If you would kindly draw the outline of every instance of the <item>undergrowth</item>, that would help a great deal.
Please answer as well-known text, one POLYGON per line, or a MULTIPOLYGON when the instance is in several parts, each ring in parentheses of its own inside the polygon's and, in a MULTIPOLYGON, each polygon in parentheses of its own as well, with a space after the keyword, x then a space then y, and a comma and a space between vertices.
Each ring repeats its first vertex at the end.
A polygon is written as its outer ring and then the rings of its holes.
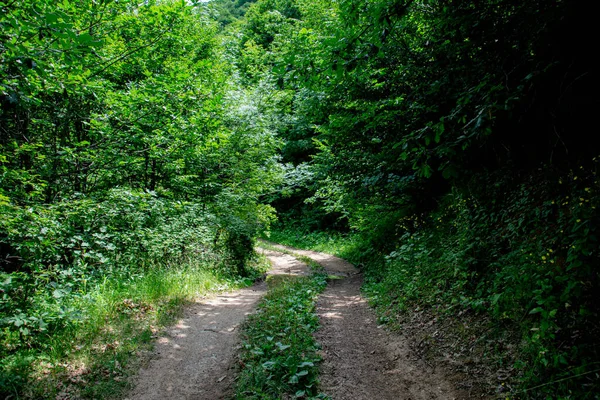
MULTIPOLYGON (((321 359, 317 352, 319 347, 312 335, 318 329, 318 318, 314 311, 317 298, 326 286, 326 275, 320 270, 316 270, 311 277, 279 275, 267 277, 269 291, 260 304, 256 313, 249 318, 243 330, 243 346, 240 358, 241 370, 238 381, 236 399, 279 399, 288 394, 296 398, 326 398, 318 392, 318 364, 321 359)), ((313 269, 318 268, 318 264, 311 262, 313 269)))
MULTIPOLYGON (((2 336, 2 360, 0 364, 0 391, 8 398, 95 398, 112 398, 128 386, 127 376, 134 372, 142 354, 151 349, 153 340, 178 314, 183 305, 201 296, 211 293, 244 286, 252 284, 252 277, 241 279, 229 274, 220 273, 212 264, 190 258, 178 264, 156 264, 143 269, 125 272, 77 286, 77 293, 63 293, 64 284, 49 297, 38 296, 39 307, 44 321, 51 321, 55 313, 71 313, 68 322, 43 334, 28 337, 22 331, 14 335, 6 328, 2 336), (29 339, 30 346, 21 345, 29 339)), ((264 271, 264 259, 254 259, 253 266, 256 270, 264 271)), ((28 328, 31 317, 23 316, 23 321, 14 323, 19 327, 28 328)), ((64 275, 63 280, 79 278, 75 276, 64 275)), ((15 283, 6 278, 4 287, 15 283)))
MULTIPOLYGON (((363 290, 379 314, 379 321, 408 329, 421 323, 432 325, 431 332, 424 328, 419 331, 434 346, 445 346, 437 331, 443 326, 447 337, 458 341, 455 347, 446 349, 465 363, 485 365, 490 371, 487 381, 487 391, 503 398, 544 399, 598 399, 600 391, 600 356, 597 339, 600 334, 598 292, 600 285, 598 276, 599 254, 598 238, 600 189, 595 163, 591 168, 584 168, 564 174, 542 169, 535 173, 518 177, 502 173, 475 176, 461 189, 456 189, 443 198, 436 209, 428 213, 388 219, 387 226, 348 235, 325 232, 300 232, 280 227, 271 233, 271 239, 284 244, 330 252, 361 266, 365 274, 363 290)), ((380 215, 372 215, 370 220, 382 224, 387 223, 380 215)))

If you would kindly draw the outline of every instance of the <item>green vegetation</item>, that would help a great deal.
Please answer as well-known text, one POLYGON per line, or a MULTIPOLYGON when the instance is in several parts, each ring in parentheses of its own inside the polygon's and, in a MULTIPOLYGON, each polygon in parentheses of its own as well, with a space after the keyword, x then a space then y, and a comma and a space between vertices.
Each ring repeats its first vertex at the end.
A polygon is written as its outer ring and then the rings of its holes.
MULTIPOLYGON (((209 293, 234 288, 252 282, 241 280, 236 282, 216 275, 209 264, 201 264, 195 259, 181 265, 153 265, 148 270, 89 284, 86 289, 65 299, 59 297, 40 299, 37 308, 42 314, 38 320, 26 315, 17 315, 13 322, 18 325, 18 318, 22 318, 20 328, 33 330, 32 323, 43 321, 48 324, 66 318, 60 314, 71 313, 71 319, 60 329, 54 328, 51 335, 26 334, 20 331, 20 335, 5 335, 2 345, 8 352, 3 354, 3 365, 2 383, 9 393, 14 395, 20 393, 29 398, 54 398, 62 396, 81 396, 85 398, 113 397, 126 387, 127 377, 135 369, 144 350, 149 350, 153 340, 167 324, 171 323, 183 305, 209 293), (22 346, 24 341, 29 347, 22 346)), ((42 334, 52 328, 41 329, 42 334)), ((65 274, 62 279, 72 278, 65 274)))
POLYGON ((402 223, 418 225, 400 239, 403 244, 387 255, 379 270, 371 270, 371 280, 365 289, 376 305, 390 315, 420 306, 430 310, 434 317, 474 313, 487 322, 476 339, 482 343, 477 355, 482 358, 497 360, 498 368, 515 369, 517 378, 528 385, 515 390, 519 396, 527 388, 545 384, 527 395, 563 393, 564 398, 594 398, 598 357, 597 346, 597 313, 594 291, 594 256, 598 253, 595 210, 600 199, 589 194, 600 190, 595 169, 591 171, 580 170, 557 185, 541 173, 534 175, 528 183, 502 184, 503 175, 473 181, 482 189, 467 194, 455 191, 444 198, 443 206, 419 221, 407 217, 402 223))
MULTIPOLYGON (((309 249, 334 255, 345 259, 354 261, 358 260, 357 247, 362 239, 355 233, 341 233, 337 231, 312 231, 301 226, 297 226, 289 227, 279 223, 274 225, 272 230, 269 233, 268 239, 284 245, 301 249, 309 249)), ((282 251, 277 249, 273 250, 282 251)))
MULTIPOLYGON (((154 0, 140 3, 106 0, 0 0, 0 366, 1 395, 22 393, 45 361, 38 355, 72 346, 53 344, 97 313, 86 299, 107 288, 134 288, 128 282, 200 269, 230 282, 254 274, 249 264, 255 237, 267 231, 277 212, 282 222, 273 237, 295 245, 302 242, 346 257, 364 270, 367 281, 365 289, 384 320, 403 322, 422 312, 447 322, 471 318, 480 329, 464 335, 465 347, 508 371, 510 387, 497 392, 527 398, 593 399, 598 397, 600 286, 598 148, 588 135, 594 125, 595 73, 587 38, 595 37, 593 15, 581 1, 453 0, 351 0, 340 2, 325 0, 216 0, 212 3, 154 0), (480 339, 475 347, 467 343, 471 336, 480 339), (504 344, 485 347, 493 340, 504 344)), ((116 305, 128 299, 138 308, 149 302, 124 293, 116 305)))
POLYGON ((140 344, 150 342, 150 325, 159 328, 180 303, 202 293, 232 285, 244 277, 252 277, 253 238, 273 219, 273 208, 258 202, 257 197, 273 188, 280 174, 276 153, 279 143, 274 133, 268 109, 270 103, 251 88, 243 88, 220 43, 218 24, 208 17, 204 6, 175 1, 153 1, 141 3, 106 1, 0 1, 0 288, 0 396, 52 397, 71 387, 85 398, 110 397, 111 386, 140 344))
POLYGON ((510 385, 489 381, 488 391, 528 398, 598 398, 598 348, 600 305, 594 295, 600 288, 597 202, 600 197, 596 159, 600 150, 585 137, 592 120, 593 77, 590 54, 578 39, 590 36, 593 23, 585 9, 573 1, 437 1, 305 2, 301 0, 258 0, 239 23, 241 43, 238 62, 248 84, 275 80, 281 97, 288 100, 281 112, 286 122, 280 129, 285 178, 278 191, 266 197, 282 217, 283 236, 273 231, 272 238, 285 244, 304 244, 341 255, 363 268, 367 281, 365 290, 385 320, 407 321, 426 312, 433 319, 477 321, 478 330, 463 334, 463 348, 472 349, 471 358, 486 359, 510 376, 510 385), (301 238, 302 232, 326 231, 301 238), (344 239, 332 244, 327 236, 344 239))
POLYGON ((279 399, 286 394, 301 398, 326 398, 318 392, 318 364, 321 357, 316 353, 319 347, 312 335, 318 329, 318 317, 314 312, 317 296, 325 289, 327 276, 317 270, 311 277, 277 275, 267 277, 268 293, 259 305, 257 313, 248 318, 243 331, 243 347, 240 360, 242 367, 238 382, 236 399, 279 399))
POLYGON ((325 251, 344 257, 362 268, 365 274, 364 292, 378 312, 380 321, 400 329, 418 315, 424 316, 422 322, 439 321, 430 331, 421 327, 419 332, 435 352, 436 342, 429 337, 441 326, 460 343, 453 351, 459 361, 480 360, 496 371, 503 371, 493 390, 511 397, 536 398, 546 396, 564 398, 595 398, 597 391, 597 317, 593 268, 597 250, 597 217, 594 211, 599 205, 599 197, 591 195, 600 190, 595 167, 591 170, 580 169, 566 176, 547 178, 548 171, 539 172, 527 183, 502 181, 503 175, 472 179, 473 190, 466 193, 455 190, 442 198, 440 208, 420 217, 410 216, 399 219, 396 231, 398 245, 390 250, 374 232, 358 232, 351 234, 318 231, 299 233, 298 228, 287 229, 282 226, 272 231, 270 237, 282 244, 325 251))

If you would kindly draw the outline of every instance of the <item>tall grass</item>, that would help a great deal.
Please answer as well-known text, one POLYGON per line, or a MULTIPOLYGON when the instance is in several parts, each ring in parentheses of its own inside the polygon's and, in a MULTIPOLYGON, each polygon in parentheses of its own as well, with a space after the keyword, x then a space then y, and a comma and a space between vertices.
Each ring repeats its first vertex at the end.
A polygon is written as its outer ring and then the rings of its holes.
MULTIPOLYGON (((22 348, 10 353, 3 348, 4 357, 0 363, 0 393, 12 398, 113 398, 129 385, 127 378, 137 367, 144 354, 150 350, 153 339, 177 316, 183 305, 208 294, 236 288, 250 284, 252 279, 239 279, 218 272, 214 265, 192 259, 188 259, 178 264, 156 264, 132 273, 121 272, 86 285, 77 295, 62 299, 55 308, 66 310, 76 310, 77 314, 59 330, 49 332, 37 342, 35 348, 22 348)), ((255 268, 264 261, 255 261, 255 268)))

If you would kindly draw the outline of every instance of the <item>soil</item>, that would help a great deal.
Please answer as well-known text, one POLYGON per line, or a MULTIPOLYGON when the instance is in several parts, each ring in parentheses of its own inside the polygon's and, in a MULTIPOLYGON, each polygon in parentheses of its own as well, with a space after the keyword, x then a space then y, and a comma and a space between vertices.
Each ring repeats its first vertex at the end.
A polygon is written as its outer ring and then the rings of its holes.
POLYGON ((322 344, 324 360, 321 375, 323 391, 334 399, 351 399, 355 400, 380 399, 404 399, 421 400, 466 398, 463 394, 454 389, 454 385, 442 373, 415 356, 404 337, 386 330, 376 323, 376 317, 360 294, 362 276, 355 276, 344 280, 332 282, 320 299, 317 306, 321 327, 316 336, 318 342, 322 344))
MULTIPOLYGON (((270 244, 284 252, 310 257, 324 267, 329 275, 337 275, 340 279, 332 279, 316 305, 321 327, 315 336, 322 347, 321 391, 335 400, 360 400, 385 399, 403 400, 470 399, 469 393, 456 388, 463 377, 455 376, 448 370, 428 363, 410 348, 410 339, 378 325, 376 316, 360 293, 363 277, 356 268, 344 260, 326 254, 301 250, 270 244)), ((127 400, 175 399, 200 400, 224 399, 233 397, 236 353, 239 347, 238 328, 267 290, 263 282, 253 287, 222 295, 194 304, 187 309, 183 318, 158 340, 154 357, 135 379, 134 387, 127 400)), ((308 274, 308 267, 290 255, 262 249, 274 267, 268 274, 308 274)))
POLYGON ((266 285, 263 283, 256 286, 217 296, 211 299, 191 305, 186 311, 182 319, 156 342, 154 356, 147 366, 141 370, 135 381, 133 390, 127 398, 131 400, 198 399, 217 399, 232 398, 233 361, 238 343, 237 328, 247 315, 253 312, 255 305, 266 291, 266 285))

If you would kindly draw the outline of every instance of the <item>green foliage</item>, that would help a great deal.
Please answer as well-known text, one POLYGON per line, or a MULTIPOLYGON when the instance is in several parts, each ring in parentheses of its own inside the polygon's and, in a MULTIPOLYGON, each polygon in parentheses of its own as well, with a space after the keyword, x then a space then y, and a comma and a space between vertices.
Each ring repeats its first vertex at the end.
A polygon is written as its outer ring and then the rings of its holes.
MULTIPOLYGON (((255 274, 251 267, 254 237, 274 220, 273 208, 260 204, 258 197, 272 189, 280 174, 272 102, 263 99, 264 89, 241 89, 235 68, 219 46, 218 25, 208 18, 206 5, 174 1, 133 2, 61 1, 0 1, 0 215, 0 340, 2 344, 2 394, 19 396, 39 375, 39 365, 46 356, 59 364, 73 348, 69 335, 90 331, 91 300, 104 285, 134 292, 133 282, 158 279, 153 272, 157 268, 166 285, 177 264, 200 263, 206 276, 218 275, 229 280, 255 274)), ((171 292, 165 291, 156 302, 169 301, 171 292)), ((91 392, 82 395, 95 398, 101 395, 91 392)))
POLYGON ((394 233, 382 238, 381 222, 373 229, 344 235, 334 231, 320 232, 277 227, 271 232, 270 239, 289 245, 326 251, 345 257, 363 268, 366 278, 365 293, 378 312, 382 322, 402 323, 410 319, 415 309, 445 321, 446 329, 453 328, 466 348, 475 348, 495 367, 514 371, 509 386, 502 387, 520 398, 593 398, 598 389, 595 377, 598 360, 597 343, 599 309, 595 294, 598 290, 598 211, 600 189, 597 176, 597 159, 565 174, 550 167, 516 178, 503 171, 474 175, 463 190, 456 189, 442 199, 438 209, 426 215, 409 215, 396 219, 394 233), (460 336, 465 316, 482 328, 460 336))
POLYGON ((335 230, 329 231, 311 231, 298 226, 288 227, 280 223, 274 225, 268 236, 268 240, 288 246, 303 249, 308 249, 335 255, 342 258, 354 261, 359 257, 357 255, 358 247, 362 241, 360 236, 354 232, 343 234, 335 230))
POLYGON ((536 388, 518 395, 536 398, 547 396, 566 398, 594 398, 592 394, 598 389, 592 374, 600 356, 595 347, 599 309, 594 294, 598 289, 597 256, 598 249, 596 228, 598 215, 596 210, 600 192, 594 166, 592 170, 582 169, 565 176, 553 174, 551 170, 524 177, 521 182, 505 181, 502 173, 473 178, 468 193, 455 192, 446 198, 441 208, 423 219, 416 228, 405 226, 412 218, 400 222, 407 231, 398 248, 389 254, 382 269, 369 272, 369 282, 365 289, 374 305, 387 317, 421 306, 433 310, 436 315, 451 317, 471 311, 493 321, 490 328, 497 332, 512 331, 519 332, 524 341, 516 344, 518 351, 510 356, 519 372, 522 388, 536 388))
POLYGON ((318 346, 312 335, 318 327, 318 319, 314 311, 317 296, 326 287, 325 275, 315 274, 311 277, 297 277, 291 276, 279 279, 275 276, 268 276, 267 283, 270 287, 269 292, 259 306, 258 311, 247 320, 243 333, 243 348, 241 358, 242 370, 238 379, 237 398, 244 399, 277 399, 287 394, 292 395, 297 398, 324 398, 318 391, 318 363, 320 359, 317 353, 318 346))
POLYGON ((370 279, 369 290, 379 307, 394 303, 398 311, 418 302, 444 314, 469 310, 522 333, 519 368, 525 396, 575 397, 587 391, 598 358, 592 336, 597 334, 597 205, 596 165, 586 162, 598 152, 586 136, 592 123, 592 54, 580 38, 593 37, 592 12, 577 2, 495 0, 444 2, 259 0, 255 2, 220 0, 208 5, 195 2, 27 1, 0 2, 0 282, 0 333, 13 375, 5 375, 9 386, 24 387, 37 353, 52 335, 77 327, 83 314, 76 300, 100 282, 116 282, 131 274, 144 275, 157 258, 173 264, 194 256, 227 276, 253 274, 247 267, 255 237, 269 227, 277 207, 287 224, 307 228, 296 241, 331 246, 330 237, 313 231, 333 228, 356 231, 337 251, 362 264, 370 279))
POLYGON ((208 3, 208 5, 211 15, 220 25, 224 27, 235 22, 245 15, 248 8, 254 1, 252 0, 213 0, 208 3))
POLYGON ((346 3, 263 0, 252 5, 241 28, 240 54, 251 49, 239 64, 251 83, 270 73, 278 83, 279 90, 292 93, 288 106, 290 124, 279 131, 285 142, 283 155, 304 173, 307 161, 312 175, 304 197, 288 198, 285 186, 283 198, 273 202, 280 210, 311 208, 301 204, 307 198, 313 200, 315 209, 333 211, 356 227, 363 227, 372 214, 388 213, 390 224, 403 214, 427 212, 436 207, 435 199, 447 192, 453 184, 481 168, 499 168, 509 160, 518 168, 536 168, 542 163, 551 162, 561 166, 591 155, 579 124, 588 117, 586 82, 590 79, 589 52, 577 51, 578 36, 586 36, 585 10, 571 2, 534 1, 525 3, 506 0, 478 3, 463 1, 449 6, 443 2, 350 1, 346 3))
POLYGON ((113 397, 125 388, 126 377, 136 370, 138 351, 150 348, 153 337, 171 321, 185 303, 207 293, 238 287, 248 283, 217 275, 211 261, 192 258, 175 264, 155 263, 146 269, 122 269, 117 276, 105 276, 94 278, 75 268, 67 271, 56 271, 60 282, 50 282, 51 292, 47 293, 26 281, 27 275, 2 274, 3 282, 1 288, 4 294, 1 311, 5 316, 9 307, 22 309, 2 319, 0 379, 3 394, 38 399, 69 395, 91 398, 113 397), (34 305, 30 310, 16 303, 18 297, 10 295, 34 287, 38 291, 26 299, 34 305))
POLYGON ((590 37, 592 23, 585 8, 572 2, 535 1, 433 2, 371 1, 319 2, 258 0, 250 9, 241 28, 240 63, 249 84, 270 75, 280 92, 288 93, 288 102, 281 105, 290 123, 279 126, 288 181, 268 200, 283 214, 287 230, 272 233, 279 242, 329 247, 329 230, 335 226, 356 231, 352 246, 337 249, 365 267, 374 301, 381 307, 404 311, 417 303, 451 316, 466 310, 493 320, 494 330, 517 331, 523 338, 516 365, 522 390, 537 387, 519 396, 576 398, 597 390, 592 378, 598 355, 593 338, 597 333, 598 302, 591 295, 598 287, 597 258, 595 165, 588 162, 599 151, 583 136, 591 122, 592 72, 589 52, 578 45, 580 37, 590 37), (290 227, 306 229, 291 234, 290 227), (568 172, 576 165, 584 170, 568 172))

